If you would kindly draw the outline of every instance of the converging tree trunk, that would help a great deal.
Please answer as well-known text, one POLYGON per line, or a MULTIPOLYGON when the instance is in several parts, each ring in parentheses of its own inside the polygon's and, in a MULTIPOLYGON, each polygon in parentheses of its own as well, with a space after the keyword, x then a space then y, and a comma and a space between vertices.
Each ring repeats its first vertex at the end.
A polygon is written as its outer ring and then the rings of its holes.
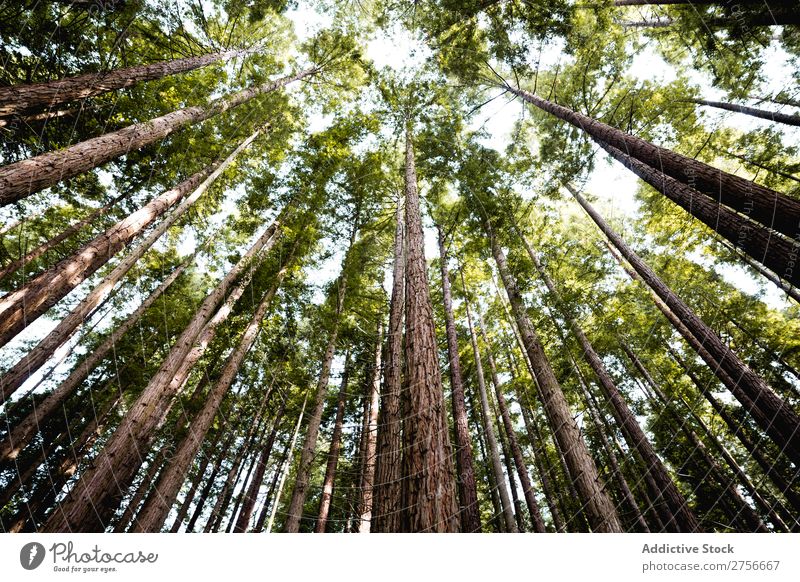
POLYGON ((761 109, 732 103, 708 100, 700 99, 694 99, 690 101, 698 105, 711 107, 743 114, 779 123, 795 126, 800 126, 800 116, 795 114, 788 114, 761 109))
POLYGON ((382 314, 377 329, 371 375, 369 398, 367 432, 365 436, 365 441, 363 467, 363 477, 361 481, 361 490, 359 510, 360 514, 358 529, 358 533, 370 533, 370 529, 374 494, 373 489, 375 481, 378 427, 379 401, 381 386, 381 375, 383 332, 382 314))

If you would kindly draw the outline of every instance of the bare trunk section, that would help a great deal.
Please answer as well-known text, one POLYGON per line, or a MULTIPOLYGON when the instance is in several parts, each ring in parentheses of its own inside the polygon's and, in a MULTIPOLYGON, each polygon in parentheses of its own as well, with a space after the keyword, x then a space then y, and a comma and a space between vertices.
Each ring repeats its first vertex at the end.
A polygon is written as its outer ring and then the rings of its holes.
MULTIPOLYGON (((156 373, 90 468, 81 477, 74 489, 48 521, 44 529, 48 531, 91 531, 104 527, 97 514, 113 510, 123 492, 118 489, 118 484, 126 485, 128 480, 134 475, 141 462, 137 451, 147 450, 156 430, 163 422, 173 397, 185 379, 176 377, 186 363, 195 343, 207 325, 225 318, 230 311, 230 306, 223 305, 215 316, 214 312, 236 280, 247 268, 252 272, 254 259, 263 251, 268 251, 277 241, 280 219, 275 220, 206 298, 174 345, 156 373)), ((196 357, 200 357, 204 348, 202 344, 196 357)), ((233 294, 243 287, 238 286, 233 294)))
POLYGON ((769 387, 765 381, 749 368, 717 334, 708 326, 667 286, 645 262, 624 243, 619 235, 611 229, 589 203, 577 191, 569 190, 617 250, 630 264, 641 279, 665 305, 664 313, 670 312, 674 315, 670 319, 687 341, 694 347, 709 366, 726 384, 733 394, 752 415, 758 424, 795 463, 800 463, 800 418, 794 410, 769 387))
POLYGON ((641 458, 645 466, 645 470, 652 475, 658 486, 658 494, 663 496, 680 532, 693 532, 700 531, 699 523, 662 462, 612 378, 594 347, 577 321, 571 314, 552 279, 545 270, 541 262, 522 233, 518 232, 529 257, 546 285, 560 313, 568 323, 581 348, 584 358, 596 375, 604 396, 611 405, 611 410, 629 445, 641 458))
POLYGON ((40 426, 68 399, 103 359, 112 351, 119 340, 136 324, 147 309, 153 305, 185 270, 194 259, 192 254, 180 265, 152 292, 136 310, 114 329, 110 335, 96 348, 89 352, 75 367, 67 378, 23 419, 12 428, 9 434, 0 444, 0 466, 16 458, 22 449, 28 444, 38 431, 40 426))
POLYGON ((102 165, 133 150, 137 150, 166 137, 182 127, 200 122, 239 106, 252 98, 278 89, 316 73, 318 68, 311 68, 290 76, 217 99, 206 106, 188 107, 145 122, 132 125, 76 144, 57 151, 45 153, 35 157, 6 165, 0 168, 0 206, 4 206, 25 198, 46 188, 102 165))
POLYGON ((381 385, 382 344, 383 340, 383 314, 377 328, 375 351, 370 386, 367 431, 365 438, 365 449, 363 475, 361 486, 360 514, 358 529, 358 533, 370 533, 374 493, 373 489, 375 480, 376 466, 379 404, 381 385))
POLYGON ((410 128, 406 128, 405 179, 405 219, 407 239, 405 302, 406 315, 405 352, 410 413, 405 420, 403 430, 404 455, 403 498, 403 532, 459 532, 457 489, 454 477, 448 426, 438 359, 438 348, 429 289, 412 138, 410 128))
POLYGON ((788 290, 800 284, 800 269, 794 269, 800 247, 800 240, 790 240, 741 214, 720 205, 698 191, 627 155, 613 146, 600 142, 601 146, 613 157, 646 182, 725 239, 736 249, 744 253, 760 265, 767 268, 787 282, 778 284, 783 289, 788 290))
POLYGON ((345 363, 341 381, 339 393, 337 399, 336 413, 330 447, 327 456, 326 472, 324 477, 319 511, 314 531, 318 533, 325 533, 333 495, 336 471, 338 465, 345 408, 349 375, 350 355, 348 350, 345 356, 345 363))
POLYGON ((33 113, 73 101, 92 97, 116 90, 133 86, 141 82, 153 80, 201 68, 213 63, 244 55, 253 51, 228 50, 208 54, 107 71, 85 74, 52 81, 33 84, 15 85, 0 88, 0 117, 33 113))
POLYGON ((800 126, 800 116, 771 111, 732 103, 700 99, 695 99, 690 101, 695 104, 734 112, 779 123, 796 126, 800 126))
MULTIPOLYGON (((490 410, 480 352, 472 320, 469 303, 466 297, 466 287, 465 290, 465 308, 475 363, 481 404, 480 408, 482 427, 487 443, 487 450, 491 463, 491 467, 500 500, 505 530, 516 534, 518 531, 513 508, 499 456, 497 437, 494 426, 489 414, 490 410)), ((462 286, 464 284, 462 272, 462 286)))
POLYGON ((371 532, 400 532, 402 460, 402 430, 401 409, 403 324, 404 314, 404 231, 402 202, 398 201, 396 212, 396 228, 394 242, 393 284, 391 297, 386 359, 379 417, 373 517, 371 525, 371 532))
POLYGON ((800 201, 788 197, 784 194, 713 167, 704 163, 651 143, 564 107, 540 98, 528 92, 506 85, 508 91, 541 109, 583 130, 595 139, 606 143, 677 180, 686 184, 693 184, 695 188, 719 204, 728 206, 742 213, 751 219, 777 231, 792 239, 796 237, 800 220, 800 201))
POLYGON ((521 294, 506 262, 505 256, 488 221, 484 221, 484 227, 507 294, 542 397, 542 402, 555 437, 563 454, 569 473, 580 497, 581 503, 593 530, 599 532, 621 532, 622 528, 612 501, 604 490, 595 464, 575 422, 564 394, 557 380, 537 335, 527 315, 521 294))
POLYGON ((525 499, 532 521, 534 531, 538 533, 544 533, 545 529, 528 471, 521 449, 519 445, 506 400, 501 387, 494 358, 491 352, 491 345, 486 334, 482 315, 478 312, 478 317, 480 333, 486 348, 486 355, 490 371, 490 376, 494 389, 502 422, 508 439, 511 455, 522 486, 525 499))
POLYGON ((461 532, 480 532, 481 528, 480 516, 472 456, 472 446, 469 431, 462 375, 458 352, 458 341, 454 317, 448 265, 448 257, 442 227, 437 225, 444 307, 448 350, 449 370, 451 382, 452 409, 455 431, 456 463, 461 525, 461 532))
POLYGON ((174 188, 165 192, 88 243, 71 256, 61 261, 17 290, 9 293, 0 299, 0 346, 4 344, 41 315, 103 265, 172 206, 180 201, 180 205, 106 277, 60 325, 30 354, 20 362, 23 370, 17 370, 14 375, 3 379, 3 394, 18 387, 27 376, 22 372, 37 369, 48 357, 54 346, 60 345, 83 318, 128 271, 151 246, 162 235, 183 215, 234 160, 239 153, 250 145, 261 132, 260 128, 242 142, 227 158, 214 162, 174 188))

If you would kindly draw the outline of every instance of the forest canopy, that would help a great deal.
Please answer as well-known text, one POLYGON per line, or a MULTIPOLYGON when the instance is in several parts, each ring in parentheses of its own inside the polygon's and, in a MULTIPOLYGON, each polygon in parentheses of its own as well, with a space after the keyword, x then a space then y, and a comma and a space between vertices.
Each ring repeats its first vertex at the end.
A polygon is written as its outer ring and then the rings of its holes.
POLYGON ((800 532, 800 6, 793 0, 166 0, 19 0, 0 6, 0 532, 800 532))

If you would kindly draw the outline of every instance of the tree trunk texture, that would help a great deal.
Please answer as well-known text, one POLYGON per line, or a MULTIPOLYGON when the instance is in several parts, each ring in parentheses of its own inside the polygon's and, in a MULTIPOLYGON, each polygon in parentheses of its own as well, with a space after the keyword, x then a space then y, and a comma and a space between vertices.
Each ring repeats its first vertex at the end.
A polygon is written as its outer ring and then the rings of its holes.
POLYGON ((800 463, 800 416, 782 399, 725 344, 714 331, 701 320, 656 274, 649 266, 624 243, 619 235, 611 229, 589 203, 577 191, 569 190, 617 250, 630 264, 644 283, 660 298, 677 321, 679 331, 690 344, 697 347, 698 353, 726 384, 733 394, 752 415, 758 424, 795 463, 800 463))
MULTIPOLYGON (((102 298, 130 269, 153 244, 162 235, 186 212, 241 152, 257 138, 262 130, 256 130, 225 159, 214 162, 174 188, 165 192, 88 243, 71 256, 61 261, 20 288, 0 298, 0 345, 4 345, 14 336, 34 321, 96 271, 171 207, 180 201, 180 205, 161 222, 158 227, 129 254, 119 264, 47 338, 37 348, 24 365, 23 369, 35 368, 38 357, 46 360, 52 345, 61 345, 66 335, 76 328, 89 308, 95 306, 102 298)), ((3 393, 7 392, 6 384, 12 386, 19 380, 16 375, 3 380, 3 393)))
POLYGON ((359 507, 360 514, 358 528, 358 533, 370 533, 374 494, 373 490, 376 470, 379 403, 381 386, 382 347, 383 341, 383 315, 381 315, 377 329, 369 396, 369 413, 367 427, 367 432, 365 436, 365 450, 363 474, 361 485, 361 497, 359 507))
POLYGON ((789 289, 800 284, 800 269, 794 269, 800 247, 800 241, 792 241, 741 214, 719 204, 696 190, 629 156, 610 145, 600 142, 601 146, 612 156, 639 177, 725 239, 736 249, 742 252, 786 281, 780 284, 780 288, 789 289))
POLYGON ((528 92, 506 85, 507 90, 541 109, 581 129, 597 140, 607 143, 646 164, 685 184, 691 185, 717 203, 733 208, 751 219, 777 231, 792 239, 796 237, 800 223, 800 201, 746 179, 733 175, 699 161, 651 143, 567 108, 540 98, 528 92))
POLYGON ((433 312, 430 296, 424 247, 424 238, 421 221, 413 145, 410 129, 407 127, 405 162, 405 219, 407 240, 405 301, 406 313, 405 356, 410 413, 405 419, 403 428, 404 458, 403 493, 403 532, 459 532, 458 504, 444 400, 433 312))
MULTIPOLYGON (((490 409, 479 347, 477 341, 465 288, 465 307, 468 325, 475 363, 477 382, 479 388, 481 427, 486 438, 487 450, 491 463, 492 472, 499 496, 502 513, 506 532, 517 533, 518 529, 515 519, 514 509, 509 494, 499 455, 498 443, 494 425, 490 417, 490 409)), ((462 286, 464 284, 462 272, 462 286)))
POLYGON ((698 105, 711 107, 743 114, 779 123, 795 126, 800 126, 800 116, 793 114, 788 114, 761 109, 732 103, 700 99, 695 99, 690 101, 698 105))
POLYGON ((371 532, 400 532, 402 461, 402 424, 401 411, 403 327, 404 313, 404 239, 403 206, 399 200, 396 211, 396 228, 394 242, 393 285, 390 303, 389 327, 387 337, 386 361, 382 389, 379 416, 373 516, 371 526, 371 532))
POLYGON ((336 471, 338 465, 345 408, 347 396, 347 390, 349 377, 350 355, 348 350, 345 356, 345 363, 337 399, 336 412, 330 447, 328 451, 326 467, 319 510, 314 533, 325 533, 334 490, 336 471))
POLYGON ((484 221, 484 227, 505 288, 542 397, 542 402, 555 437, 560 446, 571 478, 580 496, 580 500, 593 530, 599 532, 621 532, 622 528, 612 501, 603 488, 594 462, 575 422, 564 394, 560 387, 537 335, 527 315, 521 294, 506 262, 505 256, 489 223, 484 221))
POLYGON ((203 55, 128 67, 120 69, 85 74, 52 81, 33 84, 19 84, 0 88, 0 117, 27 114, 49 109, 69 102, 92 97, 116 90, 133 86, 141 82, 153 80, 201 68, 213 63, 245 55, 251 51, 228 50, 203 55))
POLYGON ((191 255, 168 276, 143 302, 136 310, 114 329, 110 335, 96 348, 91 351, 77 364, 68 377, 24 418, 13 426, 8 435, 0 444, 0 466, 15 459, 36 434, 42 424, 48 420, 75 391, 103 359, 112 351, 119 340, 136 324, 147 309, 153 305, 194 260, 194 255, 191 255))
POLYGON ((143 123, 138 123, 76 144, 57 151, 48 152, 32 158, 8 164, 0 168, 0 206, 4 206, 25 198, 37 192, 102 165, 129 152, 161 140, 180 128, 200 122, 239 106, 256 96, 273 91, 316 73, 317 68, 311 68, 290 76, 217 99, 206 106, 195 106, 181 109, 143 123))
POLYGON ((245 268, 252 274, 254 259, 260 252, 268 252, 278 239, 279 218, 265 231, 241 259, 208 295, 170 351, 168 355, 90 468, 82 475, 75 488, 51 517, 44 529, 50 531, 92 531, 104 526, 97 515, 113 511, 124 492, 125 481, 134 475, 141 462, 138 451, 147 450, 156 430, 163 423, 173 398, 185 379, 181 368, 188 374, 192 364, 187 358, 194 351, 194 361, 198 359, 207 345, 202 343, 205 328, 210 331, 229 315, 232 304, 244 290, 241 282, 234 288, 227 302, 214 314, 222 299, 245 268), (193 351, 194 344, 199 338, 201 342, 193 351))
POLYGON ((455 431, 456 463, 461 525, 461 532, 480 532, 481 526, 476 484, 473 463, 473 456, 467 416, 462 375, 459 357, 458 339, 453 312, 453 305, 449 275, 447 250, 445 244, 445 236, 441 226, 437 225, 444 307, 448 353, 448 360, 451 385, 452 411, 455 431))

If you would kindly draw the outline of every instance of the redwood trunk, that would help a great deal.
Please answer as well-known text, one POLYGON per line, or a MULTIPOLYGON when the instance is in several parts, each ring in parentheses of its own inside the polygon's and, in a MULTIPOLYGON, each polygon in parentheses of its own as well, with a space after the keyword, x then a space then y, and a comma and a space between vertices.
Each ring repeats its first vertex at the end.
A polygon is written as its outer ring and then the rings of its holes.
POLYGON ((4 206, 25 198, 46 188, 90 170, 114 159, 164 138, 182 127, 200 122, 238 106, 259 95, 273 91, 317 72, 315 67, 281 79, 239 92, 233 95, 217 99, 207 106, 194 106, 175 111, 149 121, 132 125, 79 143, 57 151, 45 153, 35 157, 6 165, 0 168, 0 206, 4 206))
POLYGON ((398 201, 396 212, 396 228, 394 242, 393 284, 391 296, 386 358, 379 416, 373 519, 371 525, 371 532, 400 532, 402 460, 401 406, 403 325, 404 307, 404 225, 402 219, 402 204, 398 201))
POLYGON ((463 382, 459 356, 458 341, 453 310, 447 251, 441 226, 437 225, 444 308, 448 351, 448 359, 451 384, 452 409, 455 431, 456 459, 461 525, 461 532, 480 532, 481 525, 472 455, 472 448, 467 417, 463 382))
POLYGON ((403 426, 404 460, 403 491, 403 532, 459 532, 458 505, 451 454, 451 449, 438 357, 438 350, 428 280, 411 131, 407 127, 405 162, 405 218, 407 241, 405 298, 406 302, 406 322, 405 349, 409 411, 403 426))
POLYGON ((506 262, 505 257, 489 223, 485 222, 484 227, 520 332, 542 396, 542 403, 572 480, 580 497, 580 502, 593 530, 599 532, 621 532, 622 528, 612 501, 603 489, 596 466, 575 422, 564 394, 557 380, 537 335, 527 315, 521 294, 506 262))
POLYGON ((739 113, 775 122, 796 126, 800 126, 800 116, 771 111, 732 103, 708 100, 698 99, 696 100, 691 100, 691 102, 696 104, 720 109, 739 113))
POLYGON ((631 265, 642 280, 661 300, 678 321, 678 330, 721 379, 726 383, 733 394, 752 415, 761 427, 795 463, 800 463, 800 416, 782 399, 725 344, 714 331, 699 318, 656 274, 645 262, 624 243, 619 235, 611 229, 589 203, 577 191, 570 190, 572 194, 615 247, 631 265))
POLYGON ((133 86, 139 83, 201 68, 213 63, 230 59, 247 53, 247 51, 230 50, 145 65, 140 65, 109 71, 85 74, 53 81, 32 84, 14 85, 0 88, 0 117, 32 113, 50 108, 73 101, 92 97, 116 90, 133 86))
POLYGON ((365 439, 365 450, 363 474, 361 485, 360 516, 358 528, 358 533, 370 533, 370 528, 372 516, 373 498, 373 489, 375 480, 378 426, 379 398, 380 398, 383 331, 382 314, 378 324, 372 373, 369 406, 369 417, 365 439))
POLYGON ((728 173, 691 158, 651 143, 564 107, 540 98, 528 92, 506 85, 509 91, 543 110, 581 129, 597 140, 604 142, 661 171, 671 177, 686 184, 692 184, 700 191, 718 203, 735 209, 751 219, 780 232, 791 239, 795 237, 800 223, 800 202, 774 190, 728 173))

